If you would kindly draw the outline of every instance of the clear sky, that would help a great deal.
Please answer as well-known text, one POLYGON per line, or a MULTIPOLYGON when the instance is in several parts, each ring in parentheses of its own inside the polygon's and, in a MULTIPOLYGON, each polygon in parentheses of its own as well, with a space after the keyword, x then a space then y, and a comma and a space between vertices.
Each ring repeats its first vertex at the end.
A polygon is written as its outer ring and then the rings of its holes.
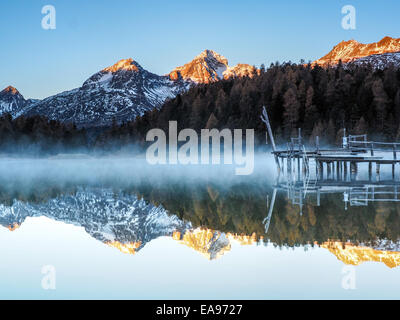
POLYGON ((284 61, 314 60, 326 54, 340 41, 352 39, 365 43, 378 41, 385 36, 400 37, 400 0, 272 0, 204 0, 200 1, 184 0, 84 0, 0 0, 0 89, 12 84, 27 98, 41 98, 80 86, 91 75, 123 58, 131 57, 149 71, 159 74, 167 73, 177 66, 190 61, 204 49, 211 49, 225 56, 231 65, 241 62, 259 66, 263 62, 268 66, 271 62, 284 61), (49 4, 56 8, 56 30, 45 30, 41 28, 42 7, 49 4), (356 8, 356 30, 345 30, 341 27, 342 7, 349 4, 356 8))

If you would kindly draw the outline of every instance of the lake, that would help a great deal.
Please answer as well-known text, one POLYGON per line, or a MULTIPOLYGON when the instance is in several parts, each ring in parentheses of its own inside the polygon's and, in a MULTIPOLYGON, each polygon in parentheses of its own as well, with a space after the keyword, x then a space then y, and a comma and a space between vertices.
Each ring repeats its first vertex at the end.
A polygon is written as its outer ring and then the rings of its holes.
POLYGON ((151 166, 141 157, 114 157, 92 158, 84 156, 60 156, 47 159, 5 158, 0 160, 0 293, 2 299, 280 299, 398 299, 400 280, 400 207, 397 201, 397 182, 389 180, 390 172, 383 172, 380 182, 364 182, 362 167, 357 181, 347 182, 331 180, 316 182, 311 179, 296 181, 284 175, 278 176, 273 160, 268 155, 258 155, 253 175, 237 176, 233 166, 189 166, 179 165, 151 166))

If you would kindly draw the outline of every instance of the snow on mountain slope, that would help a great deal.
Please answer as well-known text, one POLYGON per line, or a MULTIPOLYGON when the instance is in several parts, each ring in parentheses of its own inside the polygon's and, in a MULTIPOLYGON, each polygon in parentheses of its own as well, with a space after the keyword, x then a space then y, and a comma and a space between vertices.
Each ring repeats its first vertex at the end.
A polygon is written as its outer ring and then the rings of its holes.
POLYGON ((112 66, 104 69, 90 77, 81 87, 52 96, 31 105, 27 115, 41 114, 51 119, 59 120, 63 122, 74 122, 79 126, 99 126, 110 125, 114 119, 119 123, 132 120, 147 111, 160 106, 166 99, 174 97, 187 89, 191 85, 183 81, 173 81, 165 76, 161 76, 148 72, 132 59, 126 59, 118 62, 112 66))
POLYGON ((160 76, 143 69, 134 59, 124 59, 96 73, 86 80, 81 87, 60 93, 42 100, 25 100, 17 90, 11 87, 7 88, 0 93, 0 113, 9 112, 15 117, 23 114, 27 116, 40 115, 63 122, 73 122, 80 127, 89 127, 108 126, 112 124, 114 120, 118 123, 134 120, 138 116, 142 115, 147 111, 160 107, 166 99, 173 98, 178 94, 182 93, 198 83, 208 83, 234 77, 252 76, 258 71, 255 67, 245 64, 239 64, 233 67, 229 67, 227 58, 211 50, 205 50, 189 63, 175 69, 167 75, 160 76))
POLYGON ((340 60, 344 63, 350 63, 362 59, 371 63, 376 63, 377 65, 384 66, 385 60, 393 60, 396 64, 398 61, 398 54, 400 51, 400 38, 396 39, 389 37, 385 37, 377 43, 363 44, 354 40, 344 41, 341 42, 337 45, 325 56, 313 62, 313 64, 317 64, 323 66, 338 64, 340 60), (371 57, 368 60, 367 57, 371 57))
POLYGON ((390 65, 394 65, 396 67, 400 67, 400 52, 397 52, 393 53, 387 53, 372 55, 365 57, 357 59, 348 63, 348 64, 355 65, 371 65, 378 69, 382 69, 390 65))
POLYGON ((32 100, 27 100, 21 95, 17 89, 11 86, 9 86, 0 92, 0 115, 5 114, 3 113, 8 113, 15 117, 19 115, 24 112, 25 108, 32 103, 32 100))
POLYGON ((251 76, 255 74, 256 68, 246 64, 239 64, 234 67, 229 67, 227 58, 211 50, 205 50, 190 62, 171 71, 168 76, 173 80, 183 79, 185 80, 189 80, 195 83, 209 83, 232 77, 251 76))

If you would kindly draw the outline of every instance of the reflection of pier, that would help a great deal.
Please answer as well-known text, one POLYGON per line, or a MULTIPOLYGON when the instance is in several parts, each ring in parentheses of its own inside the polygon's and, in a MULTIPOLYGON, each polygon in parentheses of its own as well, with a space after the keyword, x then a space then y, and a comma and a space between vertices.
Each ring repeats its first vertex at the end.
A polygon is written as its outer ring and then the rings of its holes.
POLYGON ((287 198, 291 200, 292 204, 300 206, 300 213, 302 213, 302 208, 307 196, 315 195, 316 206, 320 206, 321 200, 321 195, 326 194, 343 194, 343 200, 346 210, 348 206, 366 206, 370 203, 377 202, 400 202, 399 196, 400 192, 400 182, 392 181, 373 182, 369 181, 347 181, 315 180, 313 181, 297 181, 293 182, 287 181, 280 183, 279 181, 274 189, 279 191, 283 191, 287 193, 287 198))
POLYGON ((299 212, 302 216, 304 204, 311 198, 314 198, 313 206, 321 206, 321 196, 329 194, 342 194, 345 211, 349 206, 354 207, 367 206, 372 203, 387 203, 400 202, 400 181, 395 181, 391 180, 385 181, 345 181, 323 180, 295 180, 290 178, 281 182, 279 177, 274 189, 271 202, 268 207, 268 214, 263 222, 265 226, 265 232, 268 232, 276 198, 277 192, 285 192, 292 205, 299 205, 299 212))

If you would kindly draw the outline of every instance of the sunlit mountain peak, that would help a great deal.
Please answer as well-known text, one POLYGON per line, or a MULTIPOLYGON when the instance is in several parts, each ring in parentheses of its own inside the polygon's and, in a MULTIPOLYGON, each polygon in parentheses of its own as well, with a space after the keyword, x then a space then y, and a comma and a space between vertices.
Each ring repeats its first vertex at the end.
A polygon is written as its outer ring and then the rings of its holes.
POLYGON ((104 69, 103 71, 110 72, 114 73, 115 72, 122 70, 131 71, 137 71, 141 68, 139 64, 131 58, 127 59, 123 59, 119 61, 113 65, 104 69))

